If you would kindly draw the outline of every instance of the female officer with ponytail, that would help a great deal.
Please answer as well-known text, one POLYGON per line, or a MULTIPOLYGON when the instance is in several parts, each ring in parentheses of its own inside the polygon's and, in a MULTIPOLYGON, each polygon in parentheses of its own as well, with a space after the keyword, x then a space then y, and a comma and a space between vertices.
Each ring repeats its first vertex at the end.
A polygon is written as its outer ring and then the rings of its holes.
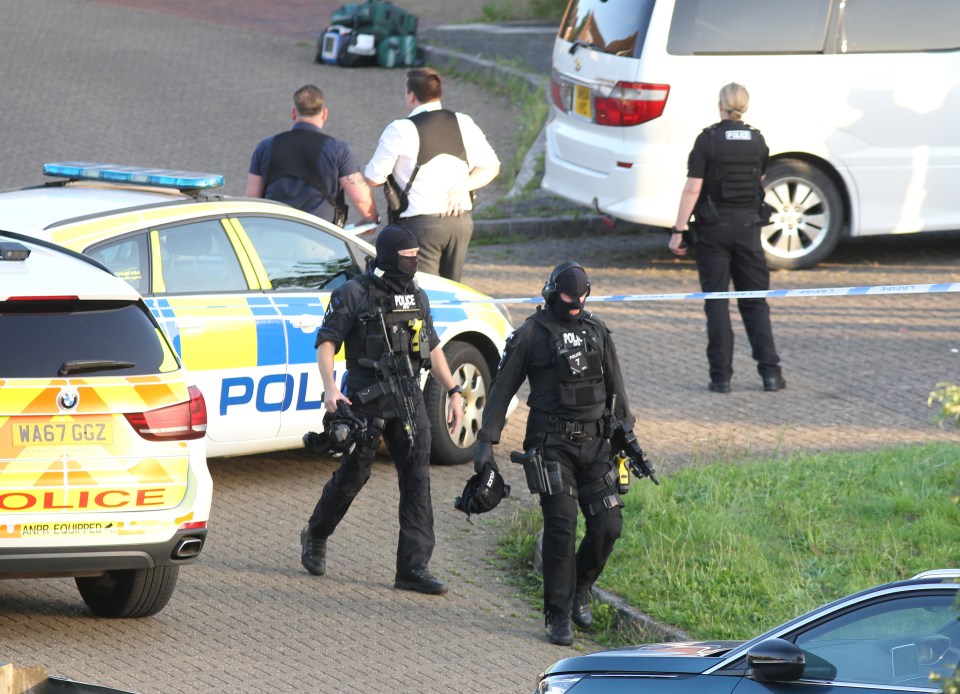
MULTIPOLYGON (((695 222, 692 244, 703 292, 728 292, 731 279, 736 291, 769 290, 769 273, 760 238, 763 191, 761 182, 767 166, 769 150, 760 131, 742 122, 742 115, 748 108, 749 96, 743 85, 732 83, 721 88, 718 105, 721 120, 700 133, 688 158, 688 176, 681 198, 676 221, 668 247, 675 255, 684 256, 688 249, 683 236, 693 214, 695 222)), ((737 303, 765 391, 776 391, 786 387, 773 337, 768 304, 764 298, 740 298, 737 303)), ((728 299, 705 300, 708 334, 707 354, 710 373, 709 391, 719 393, 730 393, 734 342, 728 299)))

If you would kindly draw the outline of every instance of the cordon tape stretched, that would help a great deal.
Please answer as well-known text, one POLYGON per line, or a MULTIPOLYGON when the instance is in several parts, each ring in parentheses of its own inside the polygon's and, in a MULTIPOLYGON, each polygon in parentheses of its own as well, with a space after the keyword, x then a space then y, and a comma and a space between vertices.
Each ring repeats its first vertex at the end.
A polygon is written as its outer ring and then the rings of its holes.
MULTIPOLYGON (((706 300, 752 298, 784 298, 879 295, 945 293, 960 292, 960 283, 938 283, 934 284, 888 285, 825 288, 776 289, 770 290, 684 293, 664 294, 627 294, 600 296, 590 296, 589 302, 618 302, 684 300, 706 300)), ((430 305, 450 305, 474 303, 515 304, 538 304, 544 302, 540 296, 533 298, 511 298, 491 299, 467 298, 456 300, 442 300, 432 301, 430 305)))

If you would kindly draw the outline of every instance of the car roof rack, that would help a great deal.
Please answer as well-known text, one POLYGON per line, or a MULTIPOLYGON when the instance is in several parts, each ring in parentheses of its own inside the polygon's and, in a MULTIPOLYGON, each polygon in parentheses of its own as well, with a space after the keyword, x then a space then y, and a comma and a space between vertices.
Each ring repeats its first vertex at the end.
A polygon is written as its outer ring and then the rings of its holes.
POLYGON ((926 579, 939 579, 943 580, 956 579, 960 579, 960 569, 936 569, 922 572, 912 577, 911 580, 926 579))
POLYGON ((221 174, 174 170, 146 167, 109 164, 93 162, 52 162, 43 164, 43 175, 77 181, 82 180, 133 185, 139 185, 172 189, 185 193, 224 186, 224 178, 221 174))

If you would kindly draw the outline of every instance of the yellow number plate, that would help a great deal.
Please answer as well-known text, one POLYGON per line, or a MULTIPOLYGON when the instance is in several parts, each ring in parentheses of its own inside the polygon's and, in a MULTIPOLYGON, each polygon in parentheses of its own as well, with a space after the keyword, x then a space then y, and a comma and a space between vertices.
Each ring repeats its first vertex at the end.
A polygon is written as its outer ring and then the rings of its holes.
POLYGON ((95 420, 48 422, 40 423, 22 419, 13 421, 11 430, 13 448, 24 448, 37 446, 88 445, 96 445, 107 446, 113 443, 112 421, 107 420, 95 420))
POLYGON ((581 85, 575 85, 574 102, 574 112, 587 118, 592 118, 591 96, 591 92, 589 88, 581 85))

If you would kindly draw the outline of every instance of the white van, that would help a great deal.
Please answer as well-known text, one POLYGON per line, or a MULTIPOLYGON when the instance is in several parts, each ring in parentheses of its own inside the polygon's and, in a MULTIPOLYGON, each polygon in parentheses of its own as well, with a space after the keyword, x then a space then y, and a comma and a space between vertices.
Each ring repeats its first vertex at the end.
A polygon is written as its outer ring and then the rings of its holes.
POLYGON ((724 83, 740 82, 752 96, 745 121, 762 130, 772 154, 765 181, 766 200, 779 211, 761 233, 771 268, 808 268, 827 258, 841 237, 960 229, 960 206, 955 188, 960 178, 960 147, 955 116, 960 115, 960 0, 802 0, 570 0, 555 43, 551 90, 553 118, 548 126, 544 189, 623 220, 664 227, 674 224, 689 152, 699 131, 718 120, 717 95, 724 83))

